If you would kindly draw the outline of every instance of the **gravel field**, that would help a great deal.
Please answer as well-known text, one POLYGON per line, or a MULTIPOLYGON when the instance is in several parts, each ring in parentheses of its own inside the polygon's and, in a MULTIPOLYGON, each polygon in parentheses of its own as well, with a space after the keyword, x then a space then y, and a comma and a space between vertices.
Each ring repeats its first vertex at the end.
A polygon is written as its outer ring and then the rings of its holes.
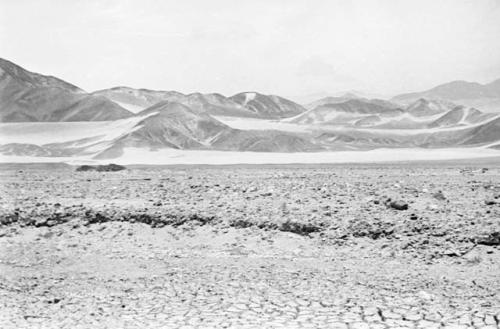
POLYGON ((73 166, 3 166, 0 171, 0 328, 407 328, 499 328, 500 317, 500 163, 444 163, 366 165, 213 166, 139 167, 117 172, 76 172, 73 166))

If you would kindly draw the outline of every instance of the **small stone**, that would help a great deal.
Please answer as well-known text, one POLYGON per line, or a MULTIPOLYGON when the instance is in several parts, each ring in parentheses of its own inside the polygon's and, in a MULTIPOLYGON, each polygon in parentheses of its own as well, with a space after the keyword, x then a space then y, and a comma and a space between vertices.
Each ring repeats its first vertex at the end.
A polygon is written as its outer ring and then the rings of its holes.
POLYGON ((433 300, 434 298, 434 296, 433 295, 428 293, 424 291, 420 291, 418 294, 418 297, 422 298, 420 299, 429 300, 433 300))
POLYGON ((438 192, 433 194, 433 197, 438 200, 443 201, 447 200, 446 199, 446 198, 443 193, 442 191, 438 191, 438 192))

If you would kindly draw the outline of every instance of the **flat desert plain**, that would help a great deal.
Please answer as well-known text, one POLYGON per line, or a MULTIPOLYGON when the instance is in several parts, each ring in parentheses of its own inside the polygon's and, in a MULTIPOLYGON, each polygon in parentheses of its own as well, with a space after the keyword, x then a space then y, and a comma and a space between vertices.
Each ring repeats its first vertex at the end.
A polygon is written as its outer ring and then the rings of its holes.
POLYGON ((69 165, 3 165, 0 169, 0 328, 364 328, 498 328, 500 317, 500 162, 491 160, 460 161, 378 164, 130 167, 120 172, 78 172, 69 165))

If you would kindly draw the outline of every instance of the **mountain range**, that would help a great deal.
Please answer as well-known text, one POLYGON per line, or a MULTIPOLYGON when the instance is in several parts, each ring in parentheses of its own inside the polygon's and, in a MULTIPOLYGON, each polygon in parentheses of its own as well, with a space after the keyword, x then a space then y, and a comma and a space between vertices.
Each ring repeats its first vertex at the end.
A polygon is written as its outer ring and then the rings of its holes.
POLYGON ((469 104, 489 101, 489 106, 500 98, 500 80, 485 85, 460 81, 438 86, 427 91, 396 96, 390 100, 365 98, 352 93, 334 97, 325 97, 304 105, 276 95, 266 95, 256 92, 242 92, 229 97, 216 93, 203 94, 199 93, 184 94, 176 91, 162 91, 117 87, 89 93, 58 78, 30 72, 7 60, 0 59, 0 151, 4 156, 87 157, 98 159, 111 159, 120 157, 129 149, 141 149, 153 152, 161 149, 269 152, 311 152, 411 147, 428 148, 477 147, 500 149, 500 107, 496 113, 469 104))

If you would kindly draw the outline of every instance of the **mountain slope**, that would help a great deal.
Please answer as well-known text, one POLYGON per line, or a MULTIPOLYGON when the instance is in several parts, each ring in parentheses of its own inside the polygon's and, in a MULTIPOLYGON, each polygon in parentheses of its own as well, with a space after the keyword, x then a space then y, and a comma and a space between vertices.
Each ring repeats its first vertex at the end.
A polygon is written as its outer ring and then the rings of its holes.
POLYGON ((30 72, 15 64, 7 60, 0 58, 0 70, 2 77, 2 83, 4 83, 10 79, 14 80, 18 83, 26 86, 39 87, 51 87, 58 88, 74 92, 84 92, 80 88, 55 77, 38 74, 39 73, 30 72))
POLYGON ((137 113, 157 103, 164 101, 177 101, 185 96, 181 93, 174 91, 160 91, 145 89, 138 89, 120 86, 118 87, 96 91, 91 94, 95 95, 105 97, 132 112, 137 113))
POLYGON ((470 130, 461 144, 466 145, 480 145, 494 143, 500 143, 500 117, 486 123, 471 129, 470 130))
POLYGON ((275 95, 265 95, 254 92, 244 92, 231 96, 230 99, 251 111, 259 118, 282 118, 291 117, 301 113, 305 112, 305 108, 300 105, 289 100, 275 95))
POLYGON ((201 112, 205 112, 211 115, 226 116, 249 117, 258 117, 258 114, 255 113, 248 108, 236 102, 232 99, 217 93, 202 94, 200 93, 187 94, 182 100, 178 100, 193 109, 201 112))
POLYGON ((456 105, 452 103, 444 101, 434 100, 430 100, 421 98, 408 105, 405 109, 406 112, 416 117, 422 117, 431 116, 444 113, 456 107, 456 105))
POLYGON ((434 129, 471 126, 487 121, 496 115, 492 113, 484 113, 476 109, 454 104, 448 101, 420 99, 402 109, 386 106, 382 103, 374 103, 370 100, 357 98, 342 103, 322 105, 295 117, 282 120, 284 122, 305 125, 328 125, 356 129, 405 130, 425 129, 429 128, 434 129))
POLYGON ((342 103, 334 103, 322 105, 291 118, 282 121, 300 124, 321 124, 344 125, 349 125, 353 126, 371 124, 379 122, 381 117, 391 117, 399 115, 403 113, 403 110, 372 103, 372 102, 361 99, 352 99, 342 103))
POLYGON ((302 152, 323 151, 323 147, 313 142, 310 136, 303 134, 293 133, 274 130, 242 130, 234 129, 215 138, 212 144, 212 148, 216 150, 233 151, 269 152, 302 152))
POLYGON ((196 150, 254 151, 267 152, 301 152, 322 149, 300 134, 287 133, 279 131, 247 130, 234 129, 221 122, 204 112, 196 110, 179 103, 165 101, 154 105, 136 115, 144 118, 128 133, 122 135, 96 156, 98 158, 111 158, 119 156, 123 153, 123 149, 128 147, 147 148, 153 150, 165 148, 196 150))
POLYGON ((149 116, 137 124, 138 128, 127 135, 121 138, 122 145, 138 147, 166 147, 182 149, 200 148, 204 148, 210 145, 210 140, 225 130, 231 130, 229 127, 205 113, 201 113, 193 110, 183 104, 165 101, 157 104, 139 113, 138 116, 149 116))
POLYGON ((439 100, 445 100, 458 103, 466 106, 475 107, 481 110, 496 111, 500 111, 500 78, 488 84, 480 84, 475 82, 459 81, 455 81, 439 85, 426 91, 402 94, 392 98, 391 101, 403 104, 408 104, 415 101, 420 98, 434 99, 439 100))
POLYGON ((484 113, 476 109, 472 108, 467 108, 463 106, 457 106, 451 110, 447 112, 436 120, 428 125, 429 128, 442 127, 462 126, 473 125, 482 122, 484 122, 496 115, 492 113, 484 113))
POLYGON ((42 75, 28 71, 15 64, 0 58, 0 121, 7 122, 40 121, 87 121, 114 120, 128 117, 133 114, 105 98, 92 96, 75 86, 54 77, 42 75))

